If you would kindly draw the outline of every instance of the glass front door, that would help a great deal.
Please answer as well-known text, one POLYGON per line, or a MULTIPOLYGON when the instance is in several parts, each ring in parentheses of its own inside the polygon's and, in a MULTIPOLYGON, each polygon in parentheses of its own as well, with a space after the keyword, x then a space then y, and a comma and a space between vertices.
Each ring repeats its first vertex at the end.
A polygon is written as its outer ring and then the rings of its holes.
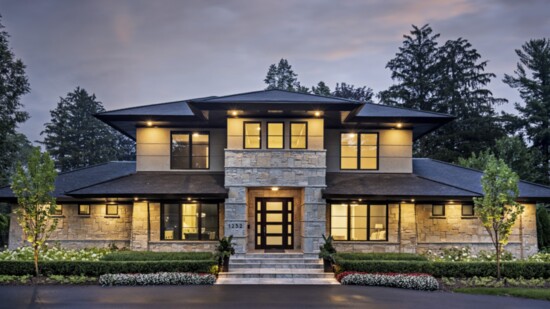
POLYGON ((256 218, 255 249, 293 249, 293 198, 256 198, 256 218))

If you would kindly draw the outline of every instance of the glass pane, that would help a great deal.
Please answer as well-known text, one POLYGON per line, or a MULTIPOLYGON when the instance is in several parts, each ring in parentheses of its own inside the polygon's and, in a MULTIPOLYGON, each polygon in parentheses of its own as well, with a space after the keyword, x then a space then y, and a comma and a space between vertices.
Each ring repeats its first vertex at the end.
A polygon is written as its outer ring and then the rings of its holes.
POLYGON ((171 168, 174 169, 186 169, 190 168, 189 164, 189 157, 187 156, 172 156, 171 161, 171 168))
POLYGON ((260 211, 261 209, 261 202, 257 202, 257 210, 260 211))
POLYGON ((361 157, 377 157, 377 147, 375 146, 361 146, 361 157))
POLYGON ((351 204, 350 210, 351 214, 351 216, 361 216, 366 217, 367 215, 367 205, 351 204))
POLYGON ((289 213, 287 215, 287 222, 290 223, 292 222, 292 215, 293 214, 289 213))
POLYGON ((292 238, 293 237, 289 236, 287 241, 289 246, 293 245, 292 244, 292 238))
POLYGON ((118 205, 107 205, 106 214, 109 215, 118 215, 118 205))
POLYGON ((347 228, 348 222, 347 217, 333 217, 331 223, 332 226, 336 228, 347 228))
POLYGON ((350 146, 342 145, 341 148, 341 156, 344 157, 357 157, 357 146, 350 146))
POLYGON ((90 213, 90 205, 79 205, 79 214, 82 215, 89 215, 90 213))
POLYGON ((163 218, 162 218, 164 226, 163 234, 165 240, 175 240, 179 239, 179 226, 180 204, 163 204, 163 218))
POLYGON ((341 240, 347 240, 347 229, 337 228, 332 227, 331 230, 331 235, 332 235, 334 240, 338 241, 341 240))
POLYGON ((292 226, 291 225, 287 225, 287 232, 288 234, 292 234, 292 226))
POLYGON ((260 134, 261 128, 261 124, 259 123, 245 123, 245 135, 248 136, 259 136, 260 134))
POLYGON ((261 238, 259 235, 256 240, 257 245, 261 245, 261 238))
POLYGON ((268 148, 277 149, 282 149, 283 147, 283 137, 281 136, 269 136, 268 139, 268 148))
POLYGON ((291 139, 291 148, 296 149, 305 149, 306 147, 306 137, 292 136, 291 139))
POLYGON ((269 123, 267 124, 268 128, 268 148, 276 148, 280 149, 284 147, 283 142, 284 128, 284 124, 282 123, 269 123))
POLYGON ((377 134, 374 134, 371 133, 367 134, 361 134, 361 145, 377 145, 377 134))
POLYGON ((387 219, 386 217, 387 209, 387 205, 370 205, 370 214, 369 223, 370 227, 369 234, 370 240, 387 240, 387 228, 386 223, 387 219))
POLYGON ((266 238, 266 245, 282 245, 282 240, 284 239, 280 236, 269 236, 267 237, 266 238))
POLYGON ((307 124, 305 123, 291 123, 291 135, 294 136, 305 136, 307 132, 307 124))
POLYGON ((281 225, 266 225, 266 233, 269 234, 282 234, 283 232, 283 226, 281 225))
POLYGON ((218 204, 202 204, 201 209, 202 213, 201 214, 201 240, 213 240, 218 239, 218 208, 218 204))
POLYGON ((386 215, 386 205, 371 205, 370 208, 370 216, 381 216, 385 217, 386 215))
POLYGON ((208 134, 194 133, 193 133, 192 137, 192 141, 193 145, 200 145, 198 144, 208 145, 209 143, 209 136, 208 134))
POLYGON ((193 145, 192 152, 193 157, 197 156, 208 157, 209 153, 209 146, 207 145, 193 145))
POLYGON ((366 228, 362 229, 351 229, 350 234, 350 240, 367 240, 367 232, 366 228))
POLYGON ((288 202, 287 207, 288 207, 288 211, 292 211, 292 205, 293 203, 292 202, 288 202))
POLYGON ((182 204, 182 239, 191 240, 198 240, 198 204, 182 204))
POLYGON ((275 214, 269 213, 267 214, 266 215, 266 222, 282 222, 283 218, 282 214, 275 214))
POLYGON ((472 216, 474 215, 473 206, 474 205, 462 205, 462 215, 467 216, 472 216))
POLYGON ((351 227, 350 228, 354 229, 358 228, 362 228, 366 229, 367 227, 367 218, 365 217, 351 217, 350 219, 350 223, 351 227))
POLYGON ((255 149, 260 148, 260 137, 258 136, 249 136, 245 137, 245 148, 250 149, 255 149))
POLYGON ((444 206, 442 205, 433 205, 432 208, 432 215, 435 216, 443 216, 444 214, 444 206))
POLYGON ((208 158, 209 157, 193 157, 192 160, 192 167, 190 168, 197 169, 205 169, 209 168, 208 163, 209 163, 208 158))
POLYGON ((282 136, 283 134, 284 123, 268 123, 268 132, 269 136, 282 136))
POLYGON ((291 123, 291 136, 290 147, 294 149, 304 149, 306 148, 307 140, 307 124, 305 123, 291 123))
POLYGON ((261 214, 259 213, 258 212, 256 220, 257 222, 261 222, 261 214))
POLYGON ((357 134, 353 133, 342 133, 341 136, 341 145, 357 145, 357 134))
POLYGON ((376 169, 377 167, 377 158, 361 158, 361 169, 376 169))
POLYGON ((331 210, 332 216, 347 216, 348 210, 347 204, 332 204, 331 206, 331 210))
POLYGON ((357 159, 355 158, 341 158, 341 169, 357 169, 357 159))
POLYGON ((283 202, 266 202, 266 211, 282 211, 283 209, 283 202))
POLYGON ((172 138, 171 151, 172 156, 189 156, 189 152, 190 148, 189 146, 190 142, 189 138, 189 134, 172 134, 172 138))

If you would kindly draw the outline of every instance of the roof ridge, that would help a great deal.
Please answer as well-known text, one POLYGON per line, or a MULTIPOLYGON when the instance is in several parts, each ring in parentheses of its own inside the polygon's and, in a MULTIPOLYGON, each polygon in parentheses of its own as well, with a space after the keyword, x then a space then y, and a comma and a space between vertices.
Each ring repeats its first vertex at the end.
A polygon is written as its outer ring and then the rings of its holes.
POLYGON ((123 110, 135 109, 145 107, 157 106, 162 105, 178 103, 186 103, 192 100, 206 99, 209 98, 215 98, 215 96, 206 96, 208 97, 204 97, 189 99, 178 100, 166 102, 157 103, 141 105, 130 107, 123 108, 105 111, 103 112, 97 113, 94 115, 99 115, 112 112, 125 111, 123 110))
POLYGON ((361 104, 365 102, 338 97, 336 96, 327 96, 315 94, 292 91, 280 89, 264 89, 262 90, 251 91, 247 92, 220 96, 209 97, 201 100, 199 99, 187 100, 191 103, 196 102, 206 102, 212 99, 228 98, 236 96, 252 94, 264 92, 277 91, 294 94, 311 96, 324 98, 331 99, 335 99, 352 103, 356 103, 361 104))

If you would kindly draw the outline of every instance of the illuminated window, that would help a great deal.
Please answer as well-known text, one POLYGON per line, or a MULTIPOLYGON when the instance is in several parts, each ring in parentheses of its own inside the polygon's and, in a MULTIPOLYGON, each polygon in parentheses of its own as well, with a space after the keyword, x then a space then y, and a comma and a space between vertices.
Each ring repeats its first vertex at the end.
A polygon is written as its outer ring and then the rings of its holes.
POLYGON ((171 137, 171 169, 209 169, 209 134, 203 132, 199 133, 185 132, 172 132, 171 137))
POLYGON ((118 215, 118 205, 114 204, 108 204, 110 205, 106 205, 106 215, 118 215))
POLYGON ((53 215, 60 216, 63 214, 63 206, 58 204, 55 205, 55 206, 53 215))
POLYGON ((474 205, 468 204, 463 204, 462 207, 462 216, 473 216, 475 215, 474 210, 474 205))
POLYGON ((290 148, 293 149, 306 149, 307 147, 307 137, 308 131, 307 122, 291 122, 290 125, 290 148))
POLYGON ((244 122, 244 143, 243 147, 246 149, 260 149, 261 147, 261 123, 259 122, 244 122))
POLYGON ((78 215, 90 215, 90 205, 86 204, 79 204, 78 209, 78 215))
POLYGON ((340 164, 342 170, 349 169, 374 170, 378 169, 378 133, 342 133, 340 139, 341 141, 340 164))
POLYGON ((343 203, 341 204, 331 204, 331 234, 336 241, 342 240, 359 241, 387 241, 387 218, 387 204, 371 204, 343 203))
POLYGON ((284 147, 284 123, 280 122, 268 122, 267 125, 267 148, 272 149, 283 149, 284 147))
POLYGON ((443 205, 432 205, 432 216, 445 216, 445 206, 443 205))
POLYGON ((219 228, 218 203, 163 203, 161 210, 161 240, 217 240, 219 237, 219 228))

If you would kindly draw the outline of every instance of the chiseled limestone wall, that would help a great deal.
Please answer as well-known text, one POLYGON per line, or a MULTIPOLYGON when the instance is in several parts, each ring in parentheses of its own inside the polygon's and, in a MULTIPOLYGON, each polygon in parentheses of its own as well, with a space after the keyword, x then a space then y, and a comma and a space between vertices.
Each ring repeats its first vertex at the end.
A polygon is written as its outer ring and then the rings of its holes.
POLYGON ((237 253, 242 254, 247 252, 248 223, 247 203, 252 202, 247 200, 247 188, 264 188, 268 190, 272 187, 291 188, 304 188, 304 202, 302 206, 301 241, 302 250, 307 254, 314 254, 318 252, 321 236, 325 231, 326 204, 322 196, 321 190, 326 187, 325 181, 326 177, 326 152, 322 150, 235 150, 225 149, 225 186, 229 189, 228 198, 225 203, 225 235, 233 235, 237 253))
MULTIPOLYGON (((113 244, 120 248, 129 248, 132 219, 132 205, 119 205, 117 216, 109 216, 105 215, 105 205, 91 205, 89 216, 78 215, 78 205, 63 204, 63 214, 57 217, 58 223, 56 230, 52 234, 48 241, 51 244, 58 243, 62 246, 68 248, 105 247, 113 244)), ((14 213, 11 216, 9 248, 14 249, 22 245, 27 245, 23 241, 22 230, 17 222, 14 213)))

